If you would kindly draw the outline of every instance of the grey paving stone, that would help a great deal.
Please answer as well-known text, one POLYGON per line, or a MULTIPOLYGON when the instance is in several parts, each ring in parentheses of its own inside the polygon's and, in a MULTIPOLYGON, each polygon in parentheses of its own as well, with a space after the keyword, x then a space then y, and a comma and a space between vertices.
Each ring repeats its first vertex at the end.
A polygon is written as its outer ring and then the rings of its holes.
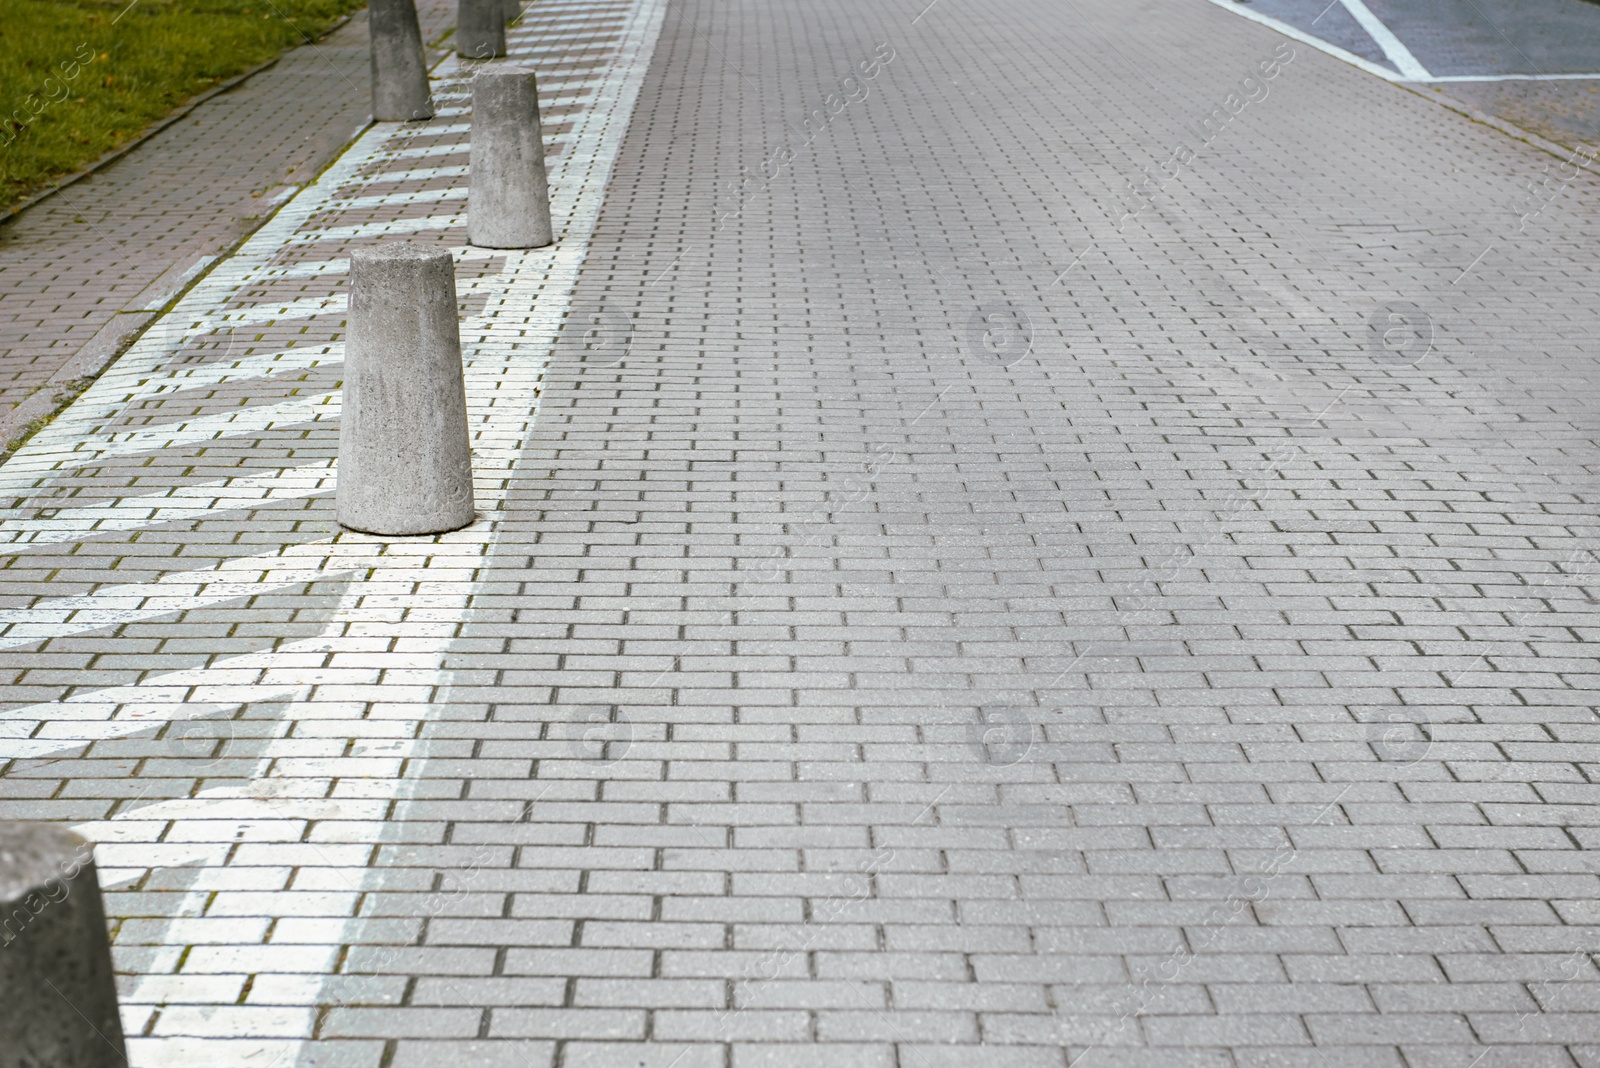
MULTIPOLYGON (((436 670, 395 665, 424 622, 395 608, 415 593, 367 590, 366 648, 300 665, 331 676, 293 714, 255 702, 202 754, 168 752, 169 733, 122 734, 0 767, 0 810, 77 820, 289 783, 313 800, 374 809, 252 823, 212 861, 179 855, 181 834, 151 835, 152 864, 112 890, 120 965, 173 1003, 169 1035, 253 978, 249 1006, 325 1008, 309 1059, 671 1068, 786 1065, 1467 1065, 1491 1047, 1514 1064, 1594 1062, 1591 1022, 1561 995, 1594 941, 1594 727, 1592 547, 1594 188, 1574 183, 1561 225, 1524 235, 1499 214, 1537 153, 1298 46, 1271 89, 1127 219, 1127 184, 1168 158, 1174 139, 1282 39, 1204 4, 721 4, 670 6, 591 239, 573 246, 576 301, 631 323, 633 349, 619 366, 540 341, 538 415, 510 465, 494 531, 437 586, 465 594, 436 670), (1434 351, 1413 367, 1382 362, 1365 343, 1366 316, 1398 299, 1422 304, 1437 328, 1434 351), (1009 367, 972 338, 975 312, 1010 305, 1027 313, 1032 349, 1009 367), (785 144, 795 152, 774 177, 738 188, 785 144), (852 69, 865 98, 827 100, 852 69), (604 723, 609 749, 564 732, 604 723)), ((60 702, 321 633, 354 581, 303 577, 254 597, 10 649, 8 705, 60 702)), ((301 498, 8 555, 0 595, 9 608, 230 563, 331 536, 321 499, 301 498)), ((39 483, 33 504, 81 504, 329 456, 333 426, 321 422, 107 460, 39 483)), ((109 422, 125 433, 336 388, 337 369, 147 397, 109 422)), ((434 218, 418 197, 458 182, 371 170, 350 189, 413 202, 339 209, 316 226, 434 218)), ((598 28, 539 57, 546 86, 612 60, 598 28)), ((342 315, 263 320, 257 346, 338 342, 342 315)), ((240 307, 339 293, 340 285, 289 277, 252 282, 240 307)), ((509 261, 461 257, 461 280, 487 287, 509 261)), ((574 15, 540 0, 541 41, 574 15)), ((347 255, 357 237, 287 259, 347 255)), ((546 115, 559 161, 567 111, 546 115)))
POLYGON ((396 1044, 392 1064, 397 1068, 431 1068, 443 1058, 458 1059, 460 1063, 489 1068, 540 1068, 554 1064, 555 1044, 550 1042, 476 1040, 467 1042, 452 1042, 405 1039, 396 1044))

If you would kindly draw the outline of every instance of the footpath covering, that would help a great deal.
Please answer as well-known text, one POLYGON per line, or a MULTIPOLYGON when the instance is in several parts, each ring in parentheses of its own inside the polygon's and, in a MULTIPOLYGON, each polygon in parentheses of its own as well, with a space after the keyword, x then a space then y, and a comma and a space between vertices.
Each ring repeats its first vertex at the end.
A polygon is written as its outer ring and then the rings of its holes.
POLYGON ((933 4, 638 2, 535 5, 514 40, 545 88, 560 242, 529 254, 458 249, 481 523, 452 535, 389 542, 335 531, 329 494, 337 422, 343 258, 354 244, 399 234, 461 246, 467 116, 461 69, 441 67, 435 122, 373 131, 195 291, 58 422, 6 466, 0 655, 12 674, 0 723, 0 815, 73 821, 100 840, 135 1055, 141 1065, 959 1066, 1580 1065, 1595 1062, 1596 624, 1595 300, 1600 197, 1591 175, 1198 0, 938 0, 933 4), (1529 214, 1527 181, 1561 191, 1529 214))

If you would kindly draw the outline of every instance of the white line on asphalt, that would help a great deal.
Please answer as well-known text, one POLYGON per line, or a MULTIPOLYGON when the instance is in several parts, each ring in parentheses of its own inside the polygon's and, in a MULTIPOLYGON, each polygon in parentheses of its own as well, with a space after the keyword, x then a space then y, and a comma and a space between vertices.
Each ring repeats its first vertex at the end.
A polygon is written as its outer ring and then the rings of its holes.
POLYGON ((1344 7, 1383 51, 1385 55, 1407 81, 1429 81, 1432 76, 1404 44, 1371 11, 1362 0, 1340 0, 1344 7))
POLYGON ((1232 0, 1207 0, 1232 14, 1273 29, 1283 35, 1333 56, 1368 73, 1390 81, 1402 80, 1395 72, 1329 43, 1278 19, 1246 9, 1232 0))
POLYGON ((1463 82, 1535 81, 1590 80, 1600 80, 1600 73, 1559 73, 1557 74, 1518 74, 1438 76, 1430 77, 1427 81, 1434 83, 1463 82))
MULTIPOLYGON (((1422 83, 1581 80, 1600 80, 1600 73, 1462 75, 1440 76, 1432 75, 1409 77, 1370 61, 1302 30, 1284 21, 1246 9, 1233 0, 1207 0, 1212 4, 1242 18, 1270 28, 1291 39, 1312 47, 1359 69, 1388 81, 1422 83)), ((1334 0, 1336 4, 1345 0, 1334 0)))

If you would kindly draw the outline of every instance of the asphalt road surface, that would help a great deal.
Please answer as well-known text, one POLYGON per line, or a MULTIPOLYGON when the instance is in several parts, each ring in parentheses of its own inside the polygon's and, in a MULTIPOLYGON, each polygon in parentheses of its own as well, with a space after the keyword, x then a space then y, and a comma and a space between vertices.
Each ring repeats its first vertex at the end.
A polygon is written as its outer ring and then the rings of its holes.
POLYGON ((1273 25, 1381 77, 1431 88, 1465 105, 1569 146, 1600 142, 1600 4, 1578 0, 1330 0, 1212 0, 1246 17, 1273 25))

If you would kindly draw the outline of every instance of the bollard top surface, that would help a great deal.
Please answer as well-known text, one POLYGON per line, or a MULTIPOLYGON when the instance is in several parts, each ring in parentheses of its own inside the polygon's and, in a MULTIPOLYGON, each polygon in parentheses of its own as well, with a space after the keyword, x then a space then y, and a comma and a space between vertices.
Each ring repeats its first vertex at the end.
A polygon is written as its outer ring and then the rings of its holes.
POLYGON ((483 66, 474 74, 473 81, 511 81, 534 78, 536 73, 533 69, 525 66, 505 64, 496 64, 483 66))
POLYGON ((389 241, 353 250, 351 254, 352 264, 417 263, 435 262, 441 260, 453 261, 449 247, 445 245, 412 241, 389 241))
POLYGON ((25 897, 51 878, 58 876, 74 859, 80 865, 86 857, 88 842, 63 825, 32 822, 0 821, 0 906, 7 906, 25 897))

